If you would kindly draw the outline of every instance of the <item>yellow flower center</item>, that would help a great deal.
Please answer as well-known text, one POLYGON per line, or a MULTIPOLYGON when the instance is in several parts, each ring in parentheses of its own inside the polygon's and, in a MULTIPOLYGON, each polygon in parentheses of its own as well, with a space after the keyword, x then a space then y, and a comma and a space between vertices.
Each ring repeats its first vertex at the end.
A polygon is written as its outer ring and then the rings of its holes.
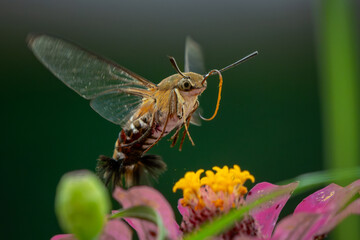
MULTIPOLYGON (((214 172, 209 170, 205 172, 205 176, 200 179, 200 175, 205 171, 201 169, 196 172, 187 172, 184 177, 179 180, 173 187, 173 193, 178 189, 183 189, 183 199, 182 203, 184 206, 188 205, 195 200, 198 203, 197 208, 201 208, 204 203, 201 195, 200 194, 200 187, 206 185, 212 189, 216 193, 221 192, 225 194, 233 194, 237 196, 244 196, 247 192, 247 188, 242 185, 248 180, 255 181, 255 177, 247 171, 242 171, 238 165, 234 165, 230 170, 226 165, 222 168, 217 167, 213 167, 214 172)), ((219 199, 213 202, 216 207, 222 207, 223 201, 219 199)))

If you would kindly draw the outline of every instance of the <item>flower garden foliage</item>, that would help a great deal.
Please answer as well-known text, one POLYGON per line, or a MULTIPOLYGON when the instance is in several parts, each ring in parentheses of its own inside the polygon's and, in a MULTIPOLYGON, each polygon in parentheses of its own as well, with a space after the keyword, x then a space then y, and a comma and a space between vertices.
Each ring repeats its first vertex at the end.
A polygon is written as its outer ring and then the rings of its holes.
POLYGON ((214 168, 205 172, 201 169, 195 172, 188 172, 173 186, 173 191, 182 190, 183 196, 178 202, 178 209, 183 218, 179 226, 175 220, 173 211, 170 205, 160 192, 153 188, 146 186, 136 186, 127 190, 117 187, 113 193, 113 197, 121 204, 123 209, 107 214, 103 210, 108 208, 108 200, 101 185, 92 173, 86 172, 65 175, 59 185, 57 196, 57 215, 64 230, 73 233, 53 236, 52 240, 91 239, 111 240, 132 239, 134 230, 140 240, 163 239, 202 239, 209 236, 213 239, 323 239, 334 227, 351 214, 360 214, 360 179, 345 187, 332 184, 311 194, 300 202, 292 214, 278 221, 279 214, 299 183, 293 182, 286 185, 276 185, 266 182, 257 183, 250 191, 244 185, 248 180, 254 182, 256 178, 247 171, 241 171, 240 166, 234 165, 232 169, 226 166, 214 168), (232 214, 238 214, 237 218, 232 220, 218 231, 220 224, 215 225, 232 214), (76 184, 67 184, 74 181, 76 184))

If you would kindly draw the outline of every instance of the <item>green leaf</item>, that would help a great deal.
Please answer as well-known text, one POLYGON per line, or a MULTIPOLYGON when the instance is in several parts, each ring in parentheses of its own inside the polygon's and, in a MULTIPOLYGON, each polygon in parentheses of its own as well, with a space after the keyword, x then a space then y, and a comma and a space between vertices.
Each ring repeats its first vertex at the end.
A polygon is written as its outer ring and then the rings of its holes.
POLYGON ((315 172, 303 174, 299 176, 289 180, 283 181, 276 184, 282 185, 297 181, 299 182, 299 187, 295 190, 294 195, 300 194, 304 192, 314 188, 323 186, 327 184, 339 182, 343 183, 345 182, 349 183, 355 179, 360 177, 360 167, 356 168, 332 170, 328 170, 315 172))
POLYGON ((125 218, 129 217, 130 218, 139 218, 145 220, 150 221, 154 223, 158 226, 158 234, 157 238, 158 240, 162 240, 166 238, 167 233, 162 221, 161 217, 156 210, 148 206, 138 206, 126 209, 121 209, 110 217, 111 219, 120 218, 125 218))
MULTIPOLYGON (((327 167, 337 169, 345 167, 355 167, 359 165, 360 155, 360 115, 359 106, 360 88, 359 81, 360 77, 359 64, 359 40, 358 1, 354 0, 322 0, 320 1, 315 1, 313 13, 314 15, 318 57, 318 68, 320 75, 319 87, 321 99, 321 106, 323 133, 324 162, 327 167)), ((341 224, 334 236, 330 236, 331 239, 360 239, 360 220, 358 218, 346 224, 341 224)))

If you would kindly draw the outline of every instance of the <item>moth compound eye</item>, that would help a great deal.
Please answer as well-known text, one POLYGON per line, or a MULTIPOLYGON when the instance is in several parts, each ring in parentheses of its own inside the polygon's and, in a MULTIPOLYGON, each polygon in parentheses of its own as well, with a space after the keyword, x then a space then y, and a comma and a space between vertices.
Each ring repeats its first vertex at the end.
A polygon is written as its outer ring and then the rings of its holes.
POLYGON ((188 82, 184 82, 183 87, 186 89, 190 87, 190 83, 188 82))
POLYGON ((179 86, 180 90, 185 91, 187 91, 191 89, 192 85, 190 82, 191 81, 187 79, 183 79, 182 82, 181 80, 179 86))

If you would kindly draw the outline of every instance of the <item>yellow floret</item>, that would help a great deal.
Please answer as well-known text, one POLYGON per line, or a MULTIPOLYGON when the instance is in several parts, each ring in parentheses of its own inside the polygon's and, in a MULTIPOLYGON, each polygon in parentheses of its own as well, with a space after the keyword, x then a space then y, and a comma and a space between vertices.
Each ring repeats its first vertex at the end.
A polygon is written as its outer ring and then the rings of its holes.
POLYGON ((226 165, 222 168, 216 166, 212 169, 217 172, 215 174, 211 171, 206 171, 206 176, 201 179, 201 185, 208 185, 213 191, 217 193, 217 192, 221 191, 225 193, 232 194, 233 193, 243 195, 247 193, 246 187, 242 186, 248 179, 254 182, 255 178, 247 171, 242 171, 238 165, 234 165, 230 170, 226 165))
POLYGON ((222 210, 223 210, 224 206, 224 201, 222 199, 218 199, 214 201, 213 202, 214 206, 222 210))
MULTIPOLYGON (((238 165, 234 165, 232 169, 227 166, 222 167, 222 168, 215 166, 212 171, 209 170, 205 172, 205 177, 200 178, 200 175, 204 172, 203 168, 195 172, 187 172, 183 178, 176 182, 173 188, 173 192, 176 192, 177 189, 183 189, 183 199, 181 203, 185 206, 192 203, 196 203, 196 209, 200 209, 204 206, 204 202, 200 194, 200 188, 205 185, 209 187, 216 193, 222 192, 226 194, 234 194, 237 196, 244 196, 247 192, 247 188, 242 185, 248 180, 255 181, 255 177, 247 171, 242 171, 238 165)), ((221 199, 217 199, 213 201, 214 206, 221 209, 223 208, 224 201, 221 199)))
POLYGON ((201 169, 196 172, 187 172, 184 177, 185 178, 181 178, 178 182, 176 182, 173 188, 173 192, 176 192, 177 189, 182 189, 183 191, 183 197, 182 204, 185 205, 191 201, 194 197, 198 198, 199 202, 201 202, 200 191, 201 184, 200 183, 200 176, 204 171, 205 170, 201 169))

